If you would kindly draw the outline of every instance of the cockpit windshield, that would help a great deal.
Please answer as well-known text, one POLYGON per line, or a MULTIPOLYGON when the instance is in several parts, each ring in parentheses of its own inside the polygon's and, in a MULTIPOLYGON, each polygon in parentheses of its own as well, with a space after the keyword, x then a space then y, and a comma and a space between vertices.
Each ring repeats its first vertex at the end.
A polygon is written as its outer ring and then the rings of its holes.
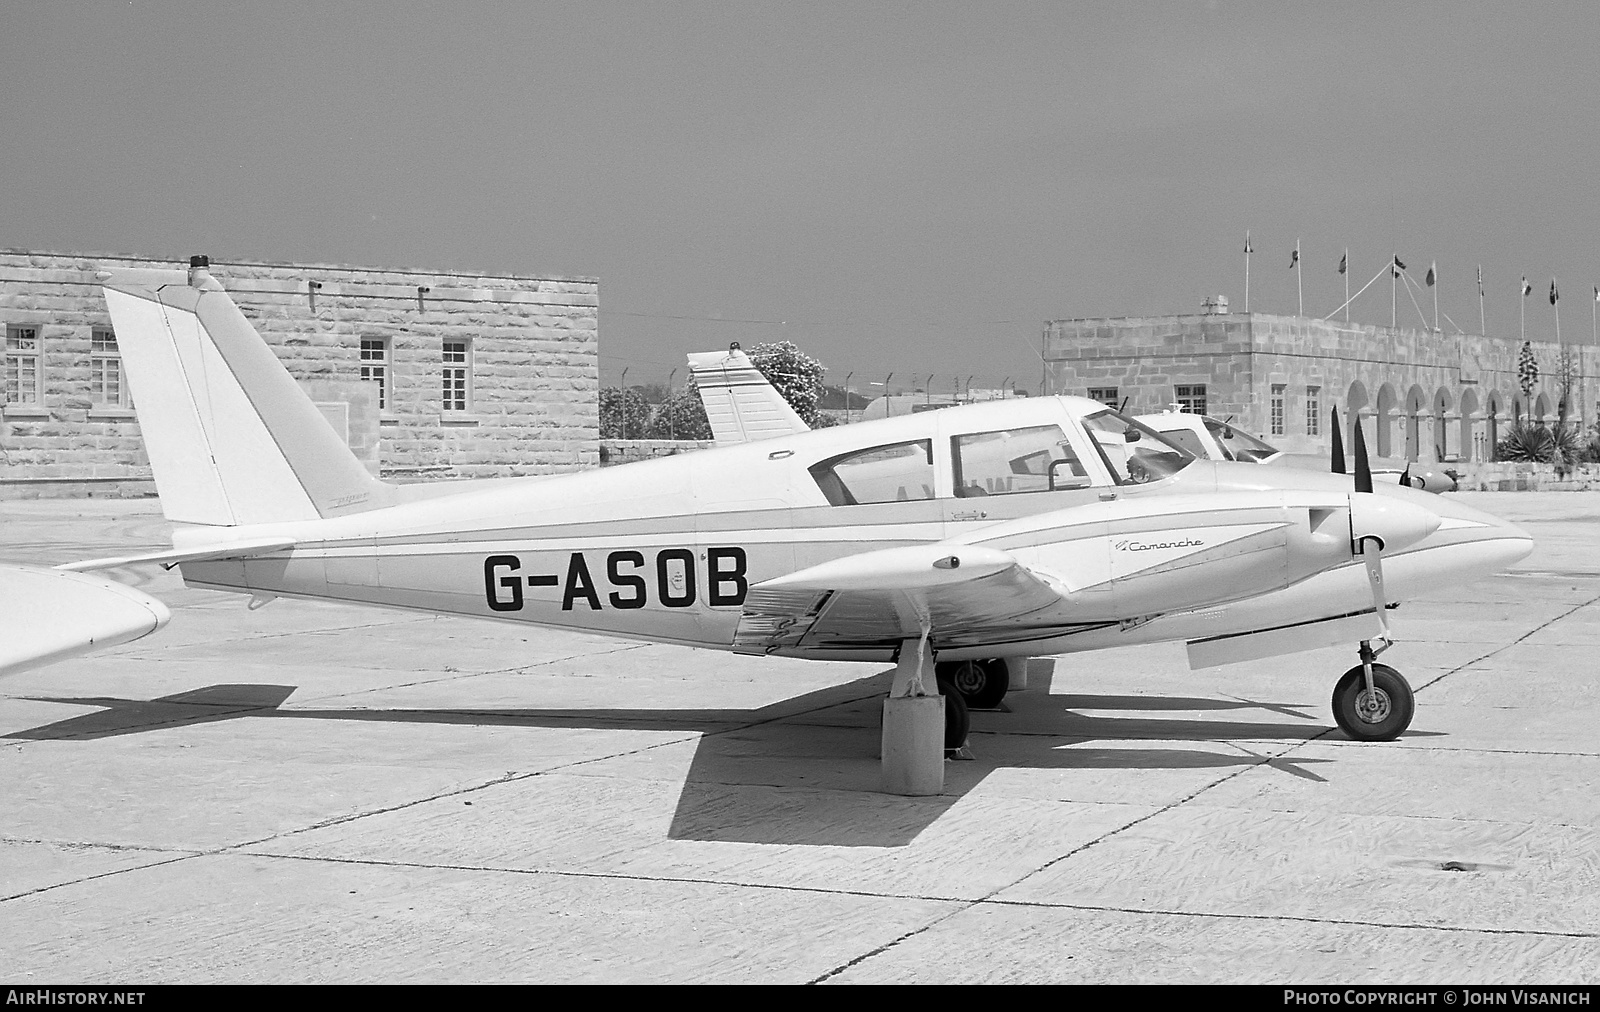
POLYGON ((1105 409, 1085 416, 1082 421, 1095 447, 1118 484, 1136 484, 1154 481, 1170 476, 1188 465, 1195 459, 1194 455, 1169 441, 1153 430, 1113 410, 1105 409))
POLYGON ((1225 422, 1207 416, 1202 419, 1206 427, 1222 449, 1227 459, 1245 462, 1260 462, 1268 459, 1279 453, 1278 449, 1260 439, 1234 427, 1225 422))

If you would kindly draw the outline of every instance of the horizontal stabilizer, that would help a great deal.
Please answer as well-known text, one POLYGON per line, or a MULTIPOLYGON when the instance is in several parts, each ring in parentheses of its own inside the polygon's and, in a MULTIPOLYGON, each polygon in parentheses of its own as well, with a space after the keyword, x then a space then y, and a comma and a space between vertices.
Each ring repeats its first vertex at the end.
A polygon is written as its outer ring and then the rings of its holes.
POLYGON ((152 553, 88 560, 60 565, 54 568, 60 571, 79 572, 108 569, 137 564, 158 564, 167 568, 183 562, 210 561, 249 558, 291 548, 296 544, 292 538, 267 538, 206 547, 175 549, 152 553))

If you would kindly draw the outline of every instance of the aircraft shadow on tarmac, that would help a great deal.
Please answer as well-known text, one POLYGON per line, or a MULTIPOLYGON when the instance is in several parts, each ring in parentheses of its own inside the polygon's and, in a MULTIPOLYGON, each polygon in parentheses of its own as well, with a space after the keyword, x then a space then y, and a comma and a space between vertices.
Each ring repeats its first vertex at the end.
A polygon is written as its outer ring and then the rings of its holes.
POLYGON ((947 763, 945 795, 925 798, 889 797, 878 792, 878 716, 891 671, 750 710, 625 709, 284 709, 296 685, 219 684, 149 700, 102 697, 25 697, 35 701, 99 707, 96 711, 0 736, 12 740, 93 740, 237 719, 285 718, 541 728, 586 728, 700 732, 668 836, 677 839, 773 844, 887 847, 906 845, 990 773, 1004 767, 1043 770, 1164 770, 1268 766, 1299 778, 1324 780, 1308 768, 1333 759, 1273 757, 1245 747, 1243 741, 1308 740, 1330 732, 1300 705, 1198 697, 1050 694, 1049 677, 1030 676, 1030 689, 1007 697, 1006 712, 973 712, 971 745, 976 761, 947 763), (1077 710, 1215 711, 1257 709, 1300 719, 1298 723, 1086 715, 1077 710), (1088 742, 1227 742, 1235 753, 1202 749, 1081 746, 1088 742))

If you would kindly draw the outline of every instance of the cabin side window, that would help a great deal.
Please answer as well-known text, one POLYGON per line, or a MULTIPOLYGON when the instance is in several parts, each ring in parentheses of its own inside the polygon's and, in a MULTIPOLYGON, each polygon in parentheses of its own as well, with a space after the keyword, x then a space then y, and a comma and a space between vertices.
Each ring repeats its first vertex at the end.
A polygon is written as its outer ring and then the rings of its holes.
POLYGON ((1086 486, 1091 480, 1059 425, 1047 425, 952 436, 955 496, 966 497, 1034 492, 1086 486))
POLYGON ((935 482, 931 440, 917 440, 873 447, 830 458, 811 466, 809 470, 831 505, 839 506, 933 499, 935 482))

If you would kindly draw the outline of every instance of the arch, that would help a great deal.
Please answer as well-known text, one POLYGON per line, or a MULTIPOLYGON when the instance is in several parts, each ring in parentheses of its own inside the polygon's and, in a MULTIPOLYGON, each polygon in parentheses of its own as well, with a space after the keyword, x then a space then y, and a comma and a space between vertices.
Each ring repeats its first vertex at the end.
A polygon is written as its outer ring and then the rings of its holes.
POLYGON ((1530 418, 1541 426, 1547 423, 1551 414, 1552 407, 1549 395, 1541 391, 1535 401, 1530 418))
POLYGON ((1356 428, 1361 424, 1362 415, 1369 412, 1369 400, 1366 386, 1359 380, 1355 380, 1349 387, 1346 398, 1346 409, 1343 425, 1345 430, 1342 434, 1347 451, 1353 448, 1356 428))
POLYGON ((1391 425, 1398 401, 1394 388, 1390 383, 1385 382, 1379 389, 1376 406, 1376 427, 1375 450, 1377 457, 1387 457, 1391 455, 1392 438, 1391 425))
POLYGON ((1477 391, 1469 387, 1462 390, 1459 414, 1460 419, 1459 458, 1462 462, 1488 459, 1483 447, 1477 444, 1481 434, 1479 430, 1480 420, 1478 416, 1479 408, 1477 391))
POLYGON ((1421 459, 1421 419, 1427 411, 1428 398, 1420 385, 1414 384, 1407 393, 1404 414, 1404 433, 1405 439, 1404 452, 1406 460, 1414 462, 1421 459))
POLYGON ((1432 421, 1433 461, 1444 462, 1450 455, 1449 422, 1454 406, 1454 397, 1448 388, 1441 386, 1434 392, 1431 409, 1432 421))

